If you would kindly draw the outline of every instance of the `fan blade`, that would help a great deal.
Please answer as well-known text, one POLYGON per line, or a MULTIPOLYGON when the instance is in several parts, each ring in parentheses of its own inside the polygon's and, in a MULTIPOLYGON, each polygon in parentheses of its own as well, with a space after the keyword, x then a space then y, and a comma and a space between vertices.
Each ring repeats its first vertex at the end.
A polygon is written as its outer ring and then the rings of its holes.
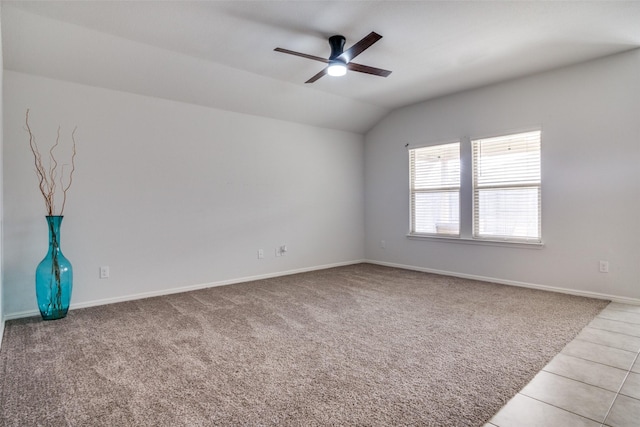
POLYGON ((315 75, 305 82, 306 83, 312 83, 316 81, 320 78, 327 74, 327 71, 328 67, 325 67, 325 68, 315 75))
POLYGON ((287 49, 279 48, 279 47, 274 49, 274 51, 285 53, 313 60, 319 61, 324 63, 328 63, 329 61, 328 59, 315 56, 298 52, 292 51, 287 49))
POLYGON ((347 66, 348 69, 353 71, 370 74, 378 76, 386 77, 390 75, 391 71, 386 70, 368 66, 355 63, 348 63, 347 66))
POLYGON ((338 58, 342 59, 347 63, 360 54, 365 50, 382 38, 382 36, 372 31, 371 33, 359 41, 346 51, 341 54, 338 58))

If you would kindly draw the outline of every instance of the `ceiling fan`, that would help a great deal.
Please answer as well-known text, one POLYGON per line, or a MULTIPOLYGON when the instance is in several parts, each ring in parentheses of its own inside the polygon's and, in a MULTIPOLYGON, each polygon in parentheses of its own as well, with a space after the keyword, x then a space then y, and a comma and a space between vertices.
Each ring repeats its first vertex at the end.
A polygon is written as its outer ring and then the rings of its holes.
POLYGON ((341 76, 346 74, 347 69, 354 71, 385 77, 391 74, 391 71, 386 70, 351 62, 350 61, 383 37, 375 32, 371 33, 356 43, 346 51, 343 51, 346 39, 343 35, 336 35, 332 36, 328 39, 331 49, 331 53, 328 59, 316 56, 293 51, 279 47, 274 49, 276 51, 322 62, 328 64, 325 68, 304 83, 312 83, 326 74, 333 76, 341 76))

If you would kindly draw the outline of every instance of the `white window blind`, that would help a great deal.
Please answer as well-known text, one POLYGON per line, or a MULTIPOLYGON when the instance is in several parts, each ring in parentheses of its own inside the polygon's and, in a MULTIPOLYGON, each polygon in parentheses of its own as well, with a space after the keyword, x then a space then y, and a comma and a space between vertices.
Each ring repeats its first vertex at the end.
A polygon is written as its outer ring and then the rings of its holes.
POLYGON ((537 242, 541 242, 541 176, 540 131, 530 132, 476 140, 472 141, 473 185, 474 206, 473 211, 473 238, 480 238, 537 242))
POLYGON ((460 150, 460 142, 446 144, 409 150, 410 164, 410 188, 411 234, 459 235, 460 150))

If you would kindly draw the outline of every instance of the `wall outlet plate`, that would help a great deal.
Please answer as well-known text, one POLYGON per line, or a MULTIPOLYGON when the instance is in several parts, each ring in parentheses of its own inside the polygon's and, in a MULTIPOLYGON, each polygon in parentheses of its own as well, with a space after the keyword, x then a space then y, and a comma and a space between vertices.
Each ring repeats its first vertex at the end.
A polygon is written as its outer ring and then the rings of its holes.
POLYGON ((608 273, 609 271, 609 262, 607 261, 602 260, 600 261, 599 262, 599 271, 602 273, 608 273))

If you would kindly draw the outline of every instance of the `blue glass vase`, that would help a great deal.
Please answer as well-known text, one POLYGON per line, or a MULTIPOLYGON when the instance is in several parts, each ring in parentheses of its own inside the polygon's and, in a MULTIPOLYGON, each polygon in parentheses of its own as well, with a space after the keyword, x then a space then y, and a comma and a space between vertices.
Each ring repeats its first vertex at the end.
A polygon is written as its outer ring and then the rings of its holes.
POLYGON ((72 281, 73 277, 72 266, 68 259, 63 255, 60 246, 60 225, 64 216, 46 216, 49 232, 49 246, 48 253, 38 266, 36 270, 36 295, 39 309, 43 320, 53 320, 63 318, 67 315, 70 303, 72 288, 72 281))

